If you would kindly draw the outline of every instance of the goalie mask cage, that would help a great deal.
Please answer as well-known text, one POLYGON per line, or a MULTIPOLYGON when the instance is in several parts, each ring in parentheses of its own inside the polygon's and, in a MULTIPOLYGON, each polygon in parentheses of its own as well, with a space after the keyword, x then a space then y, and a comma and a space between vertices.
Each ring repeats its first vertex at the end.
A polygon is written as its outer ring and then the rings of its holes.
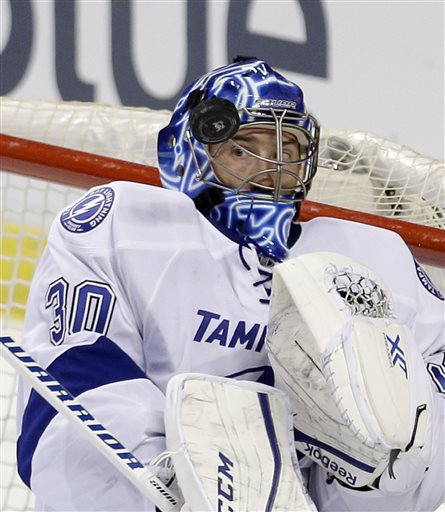
MULTIPOLYGON (((1 177, 2 223, 1 302, 2 335, 8 335, 19 341, 29 287, 36 263, 44 247, 50 225, 58 211, 75 200, 90 186, 118 179, 127 179, 160 185, 156 169, 146 167, 157 165, 156 150, 157 133, 169 120, 170 112, 89 103, 24 101, 2 98, 1 106, 1 177)), ((443 163, 371 133, 324 129, 322 133, 318 170, 307 202, 303 204, 302 217, 304 221, 315 215, 340 216, 395 229, 403 236, 418 258, 422 260, 436 284, 445 292, 445 169, 443 163), (350 212, 329 207, 322 204, 355 210, 350 212)), ((15 399, 16 379, 13 371, 2 359, 1 416, 1 511, 32 510, 34 497, 23 487, 16 473, 15 458, 15 399)))

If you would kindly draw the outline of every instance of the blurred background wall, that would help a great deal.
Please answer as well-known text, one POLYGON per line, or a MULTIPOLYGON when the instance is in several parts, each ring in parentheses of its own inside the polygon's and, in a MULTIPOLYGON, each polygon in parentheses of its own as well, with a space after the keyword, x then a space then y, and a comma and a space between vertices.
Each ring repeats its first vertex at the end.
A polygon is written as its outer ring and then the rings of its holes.
POLYGON ((230 62, 235 55, 251 55, 263 58, 303 87, 308 108, 325 126, 373 131, 436 158, 444 158, 444 1, 375 0, 106 0, 1 0, 0 65, 0 94, 17 98, 79 100, 171 109, 183 87, 205 71, 230 62))

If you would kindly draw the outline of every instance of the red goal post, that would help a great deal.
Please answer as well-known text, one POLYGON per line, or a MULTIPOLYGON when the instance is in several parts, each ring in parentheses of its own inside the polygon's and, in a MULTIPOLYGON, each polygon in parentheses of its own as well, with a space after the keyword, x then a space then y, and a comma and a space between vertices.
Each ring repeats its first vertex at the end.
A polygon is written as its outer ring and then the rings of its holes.
MULTIPOLYGON (((1 121, 0 154, 2 209, 2 248, 1 319, 4 333, 20 340, 20 329, 24 314, 29 286, 36 263, 44 247, 49 226, 59 210, 79 197, 85 189, 97 184, 120 179, 160 185, 157 169, 156 146, 157 133, 168 121, 170 112, 91 103, 26 101, 1 98, 1 121)), ((367 132, 322 129, 318 171, 308 198, 303 204, 300 219, 305 220, 318 216, 333 216, 371 224, 394 230, 403 237, 413 252, 426 266, 436 284, 445 293, 445 167, 443 162, 430 158, 404 146, 367 132)), ((15 470, 15 375, 4 366, 2 374, 2 477, 0 510, 27 510, 31 509, 30 496, 20 483, 15 470)))

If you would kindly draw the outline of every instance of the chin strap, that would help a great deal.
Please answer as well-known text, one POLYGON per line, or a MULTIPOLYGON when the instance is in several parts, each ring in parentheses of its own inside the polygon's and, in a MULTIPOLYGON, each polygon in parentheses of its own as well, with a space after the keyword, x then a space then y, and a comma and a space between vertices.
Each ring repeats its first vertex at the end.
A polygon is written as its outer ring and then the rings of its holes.
POLYGON ((222 190, 215 187, 209 187, 202 191, 197 197, 193 198, 194 203, 197 210, 205 216, 207 217, 211 209, 220 204, 225 200, 222 190))

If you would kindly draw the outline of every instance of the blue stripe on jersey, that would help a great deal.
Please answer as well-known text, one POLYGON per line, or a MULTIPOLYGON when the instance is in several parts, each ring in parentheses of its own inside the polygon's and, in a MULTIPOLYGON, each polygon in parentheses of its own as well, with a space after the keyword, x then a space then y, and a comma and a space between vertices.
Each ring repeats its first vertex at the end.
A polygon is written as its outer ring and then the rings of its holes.
POLYGON ((437 388, 440 393, 445 394, 445 352, 439 352, 432 357, 438 362, 433 361, 427 363, 427 369, 433 381, 437 388), (438 361, 442 354, 442 361, 440 364, 438 361))
MULTIPOLYGON (((47 371, 64 385, 71 394, 75 396, 92 389, 116 382, 142 378, 146 378, 145 374, 129 356, 111 340, 104 336, 100 336, 93 345, 86 345, 70 348, 48 366, 47 371)), ((46 428, 57 412, 53 407, 34 390, 32 390, 22 420, 22 432, 17 442, 17 450, 18 472, 24 483, 30 488, 32 458, 40 438, 46 428)))
POLYGON ((272 418, 272 414, 268 395, 263 393, 258 393, 260 405, 273 456, 274 462, 274 467, 272 483, 270 492, 266 507, 266 512, 273 510, 273 506, 277 492, 282 463, 280 452, 272 418))
POLYGON ((348 463, 364 471, 371 473, 375 470, 375 468, 365 463, 360 461, 349 455, 333 447, 310 436, 298 430, 294 426, 294 440, 298 442, 305 442, 311 445, 317 446, 324 450, 333 454, 348 463))
POLYGON ((268 385, 272 387, 274 386, 274 382, 275 380, 273 370, 271 366, 260 366, 262 367, 249 368, 229 375, 225 375, 225 377, 230 378, 244 380, 254 380, 257 382, 268 385), (253 379, 251 375, 255 373, 259 374, 256 379, 253 379))

